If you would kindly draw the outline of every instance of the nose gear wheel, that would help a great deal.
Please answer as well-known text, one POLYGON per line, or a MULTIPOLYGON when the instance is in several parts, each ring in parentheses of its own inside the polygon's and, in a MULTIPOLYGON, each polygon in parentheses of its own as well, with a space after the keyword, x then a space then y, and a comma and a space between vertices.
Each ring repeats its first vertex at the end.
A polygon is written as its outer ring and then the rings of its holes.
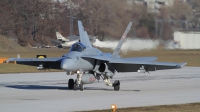
POLYGON ((68 89, 74 89, 74 80, 73 79, 69 79, 68 82, 68 89))
POLYGON ((78 88, 79 86, 80 91, 83 91, 84 87, 83 88, 83 83, 82 82, 79 84, 77 84, 77 80, 75 80, 74 86, 74 90, 75 92, 78 88))

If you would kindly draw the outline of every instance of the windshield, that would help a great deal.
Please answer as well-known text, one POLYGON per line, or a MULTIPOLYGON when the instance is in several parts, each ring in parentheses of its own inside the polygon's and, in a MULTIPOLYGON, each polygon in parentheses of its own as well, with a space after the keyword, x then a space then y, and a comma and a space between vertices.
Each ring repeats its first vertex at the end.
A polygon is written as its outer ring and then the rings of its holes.
POLYGON ((75 51, 82 52, 86 47, 81 43, 76 43, 72 45, 70 51, 75 51))

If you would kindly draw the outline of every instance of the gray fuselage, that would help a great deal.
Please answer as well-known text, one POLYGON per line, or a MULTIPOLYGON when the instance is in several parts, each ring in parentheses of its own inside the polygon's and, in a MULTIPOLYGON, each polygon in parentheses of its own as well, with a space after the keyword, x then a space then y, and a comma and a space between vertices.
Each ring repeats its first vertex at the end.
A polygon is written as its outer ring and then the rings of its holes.
POLYGON ((89 58, 85 58, 82 56, 88 56, 86 55, 92 56, 96 56, 101 54, 103 53, 99 50, 93 47, 86 47, 80 43, 78 42, 79 43, 75 43, 70 50, 71 51, 67 54, 65 56, 61 63, 61 69, 65 70, 66 71, 76 71, 80 70, 80 69, 84 71, 88 71, 93 69, 95 65, 95 59, 89 58), (77 46, 78 44, 80 49, 75 49, 76 44, 77 46))

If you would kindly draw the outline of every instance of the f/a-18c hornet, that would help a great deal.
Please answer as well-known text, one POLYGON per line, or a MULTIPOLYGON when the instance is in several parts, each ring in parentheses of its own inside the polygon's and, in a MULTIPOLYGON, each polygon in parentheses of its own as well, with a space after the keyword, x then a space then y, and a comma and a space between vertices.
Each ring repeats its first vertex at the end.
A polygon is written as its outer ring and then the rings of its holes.
POLYGON ((79 89, 83 92, 83 85, 86 84, 90 84, 97 80, 99 81, 101 77, 102 78, 106 85, 114 88, 115 91, 119 91, 120 87, 120 81, 115 79, 114 83, 109 80, 113 78, 116 72, 135 72, 144 73, 146 72, 167 69, 174 69, 183 67, 187 63, 182 63, 160 62, 156 62, 157 58, 158 57, 145 57, 125 58, 121 58, 119 55, 120 49, 125 40, 127 33, 129 32, 132 25, 132 22, 129 23, 116 48, 112 54, 110 53, 104 53, 99 50, 99 49, 92 47, 91 43, 89 40, 87 32, 84 29, 81 21, 78 21, 78 27, 80 35, 80 42, 74 43, 71 48, 69 53, 57 58, 45 58, 41 59, 35 58, 11 58, 7 61, 16 61, 16 63, 21 64, 36 66, 40 65, 39 66, 39 68, 43 68, 60 69, 65 70, 68 75, 72 75, 76 74, 77 76, 76 80, 72 79, 68 79, 68 88, 76 90, 79 89))

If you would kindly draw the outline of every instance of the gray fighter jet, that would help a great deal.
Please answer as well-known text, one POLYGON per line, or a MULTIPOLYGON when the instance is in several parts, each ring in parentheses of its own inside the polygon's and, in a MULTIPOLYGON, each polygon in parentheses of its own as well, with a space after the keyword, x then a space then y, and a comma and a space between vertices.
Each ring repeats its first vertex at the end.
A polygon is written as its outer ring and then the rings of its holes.
POLYGON ((84 89, 83 86, 85 84, 90 84, 97 80, 99 81, 101 77, 102 78, 106 85, 109 86, 114 87, 114 90, 117 91, 120 89, 120 81, 115 79, 114 83, 109 80, 113 78, 116 72, 137 72, 142 73, 159 70, 168 69, 174 69, 183 67, 187 63, 182 63, 160 62, 156 62, 157 58, 155 57, 146 57, 124 58, 120 58, 119 53, 123 43, 124 43, 127 33, 129 32, 132 25, 132 22, 129 23, 122 37, 113 53, 104 53, 99 50, 99 49, 92 47, 91 43, 89 40, 87 32, 84 29, 81 21, 78 21, 78 25, 80 36, 80 42, 73 44, 71 48, 69 53, 57 58, 45 58, 41 59, 35 58, 12 58, 7 61, 16 61, 16 63, 21 64, 36 66, 40 65, 39 66, 38 69, 43 69, 47 68, 56 69, 61 69, 65 71, 66 71, 67 75, 72 75, 76 74, 78 76, 77 77, 74 82, 74 79, 69 79, 68 84, 68 88, 76 90, 79 89, 82 91, 84 89))
MULTIPOLYGON (((74 43, 79 42, 80 38, 80 36, 77 36, 73 35, 75 36, 70 36, 66 37, 66 38, 62 36, 59 32, 56 32, 56 34, 57 40, 61 42, 61 47, 66 48, 67 48, 71 47, 74 43)), ((89 39, 92 44, 96 42, 96 36, 93 36, 89 35, 89 39)))

